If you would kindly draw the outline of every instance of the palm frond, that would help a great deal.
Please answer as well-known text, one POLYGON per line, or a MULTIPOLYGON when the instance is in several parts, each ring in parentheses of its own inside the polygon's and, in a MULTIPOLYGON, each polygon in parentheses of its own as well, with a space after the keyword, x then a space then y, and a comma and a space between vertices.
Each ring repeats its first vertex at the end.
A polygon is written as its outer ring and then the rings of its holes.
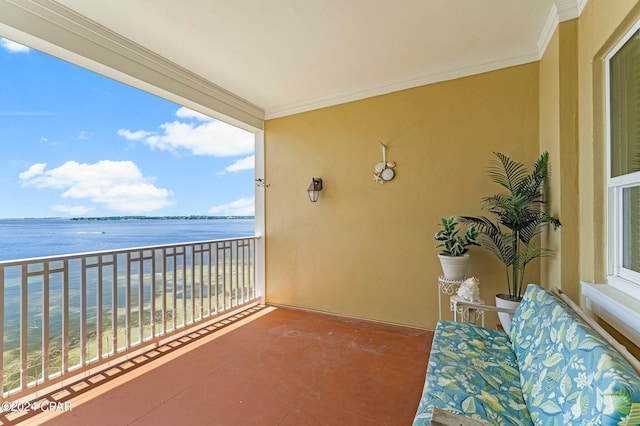
POLYGON ((518 188, 526 178, 527 172, 523 164, 512 160, 502 153, 494 152, 494 154, 498 160, 494 160, 488 169, 487 173, 494 182, 502 186, 511 192, 518 188))
POLYGON ((519 256, 519 260, 520 268, 523 269, 531 261, 537 258, 551 258, 555 257, 554 251, 548 248, 544 248, 534 243, 520 245, 522 249, 519 256))
POLYGON ((549 155, 547 151, 544 151, 534 165, 532 175, 540 179, 543 179, 547 177, 549 173, 549 155))
POLYGON ((532 210, 521 213, 520 220, 517 230, 518 234, 518 237, 522 242, 527 243, 541 231, 543 227, 544 223, 544 215, 538 211, 532 210))
POLYGON ((484 216, 459 216, 460 222, 472 224, 481 234, 479 239, 482 246, 486 248, 494 254, 504 265, 510 265, 513 261, 513 251, 512 247, 513 235, 503 233, 499 225, 495 224, 488 218, 484 216))
POLYGON ((495 216, 495 220, 482 216, 466 216, 460 217, 461 222, 471 223, 481 232, 481 244, 492 252, 506 266, 508 293, 513 296, 521 296, 522 286, 526 264, 537 258, 553 256, 553 251, 539 246, 532 241, 548 223, 556 229, 561 225, 560 220, 550 214, 544 199, 544 188, 549 172, 549 156, 547 152, 542 153, 529 174, 522 164, 509 159, 506 155, 494 151, 495 157, 488 170, 489 177, 496 183, 508 190, 508 194, 496 194, 482 199, 482 208, 495 216))
POLYGON ((496 258, 506 265, 512 264, 514 257, 512 247, 505 235, 493 235, 481 234, 480 241, 483 247, 487 248, 496 258))
POLYGON ((555 230, 556 230, 562 225, 559 219, 555 217, 550 217, 549 223, 551 223, 554 229, 555 230))
POLYGON ((548 152, 544 151, 534 165, 532 171, 522 183, 522 186, 518 188, 518 192, 527 195, 532 200, 541 198, 543 194, 542 188, 549 174, 549 157, 548 152))
POLYGON ((491 234, 500 233, 501 231, 499 226, 495 224, 488 218, 484 216, 460 216, 459 219, 462 223, 473 224, 480 233, 485 234, 491 234))
POLYGON ((556 222, 559 224, 559 220, 549 215, 549 213, 545 211, 544 212, 538 211, 531 211, 519 232, 519 237, 521 241, 527 244, 537 235, 541 232, 548 223, 554 224, 554 229, 557 229, 556 222))

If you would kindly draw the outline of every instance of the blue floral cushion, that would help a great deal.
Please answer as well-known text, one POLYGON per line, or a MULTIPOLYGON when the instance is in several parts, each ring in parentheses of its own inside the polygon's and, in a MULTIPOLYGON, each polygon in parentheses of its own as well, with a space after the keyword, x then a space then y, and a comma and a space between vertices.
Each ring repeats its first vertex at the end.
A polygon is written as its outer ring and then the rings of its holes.
POLYGON ((529 285, 522 302, 514 315, 510 334, 519 367, 522 389, 533 423, 539 425, 640 425, 640 377, 619 353, 615 350, 558 297, 536 285, 529 285))
POLYGON ((424 390, 413 425, 430 425, 433 406, 494 425, 526 425, 531 423, 521 390, 518 368, 509 339, 506 334, 466 323, 439 321, 436 328, 429 360, 424 390))

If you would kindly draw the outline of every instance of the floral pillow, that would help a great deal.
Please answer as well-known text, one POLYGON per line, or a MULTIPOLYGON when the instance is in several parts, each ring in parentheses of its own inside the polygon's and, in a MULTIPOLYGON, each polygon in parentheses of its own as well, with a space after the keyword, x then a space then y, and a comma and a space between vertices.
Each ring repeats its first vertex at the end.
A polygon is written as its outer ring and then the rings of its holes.
POLYGON ((529 285, 523 300, 514 316, 510 335, 520 371, 523 394, 534 424, 545 425, 589 425, 593 424, 612 425, 640 425, 640 377, 624 358, 557 296, 535 285, 529 285))

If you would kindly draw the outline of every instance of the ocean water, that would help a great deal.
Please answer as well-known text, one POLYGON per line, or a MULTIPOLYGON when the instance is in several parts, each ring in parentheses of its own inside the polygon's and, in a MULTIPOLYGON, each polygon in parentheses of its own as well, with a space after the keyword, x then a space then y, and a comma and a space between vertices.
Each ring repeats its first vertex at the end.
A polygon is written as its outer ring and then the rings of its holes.
POLYGON ((254 219, 221 218, 197 219, 135 219, 89 220, 47 219, 0 219, 0 261, 117 249, 221 239, 250 236, 254 235, 254 219))
MULTIPOLYGON (((5 329, 0 330, 3 340, 4 389, 0 390, 7 391, 20 382, 23 335, 25 326, 27 331, 29 373, 40 378, 42 373, 38 364, 43 346, 44 324, 48 322, 48 333, 50 372, 56 372, 61 364, 60 348, 67 344, 74 364, 80 361, 80 342, 83 331, 88 346, 86 357, 97 357, 97 345, 90 343, 95 340, 97 324, 101 323, 105 330, 110 330, 115 317, 119 330, 124 330, 124 313, 128 302, 132 311, 144 309, 147 322, 153 295, 147 282, 141 294, 138 280, 131 279, 131 301, 126 301, 125 282, 113 275, 123 273, 106 268, 101 271, 105 285, 102 290, 98 284, 97 268, 86 269, 85 293, 83 298, 79 262, 69 263, 68 290, 68 316, 65 324, 63 316, 65 295, 62 273, 50 273, 46 282, 41 274, 28 278, 26 301, 23 305, 22 266, 9 266, 4 268, 3 291, 0 295, 0 309, 5 329), (113 315, 112 287, 108 283, 117 283, 117 315, 113 315), (63 342, 63 327, 67 327, 69 342, 63 342), (49 305, 48 316, 45 322, 45 303, 49 305), (26 309, 26 325, 21 323, 26 309), (48 298, 45 302, 45 284, 48 291, 48 298), (85 309, 84 323, 81 309, 85 309), (102 300, 97 296, 102 292, 102 300)), ((0 219, 0 261, 89 252, 251 236, 255 235, 253 219, 162 219, 81 220, 61 219, 0 219)), ((181 300, 199 297, 188 285, 176 278, 175 287, 166 289, 169 298, 176 292, 175 297, 181 300)), ((132 339, 138 339, 137 315, 132 315, 132 339)), ((133 265, 132 274, 141 274, 140 270, 133 265)), ((144 327, 145 333, 150 329, 148 323, 144 327)), ((142 273, 148 273, 148 268, 143 267, 142 273)), ((153 316, 158 322, 158 310, 153 316)), ((168 307, 169 314, 173 314, 172 308, 168 307)))

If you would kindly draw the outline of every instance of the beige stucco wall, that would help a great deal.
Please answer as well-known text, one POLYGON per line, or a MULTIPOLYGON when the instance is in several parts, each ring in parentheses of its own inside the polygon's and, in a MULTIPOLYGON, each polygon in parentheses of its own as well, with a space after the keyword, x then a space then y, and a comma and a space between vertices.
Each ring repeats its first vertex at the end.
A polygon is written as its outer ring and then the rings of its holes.
MULTIPOLYGON (((540 81, 540 114, 540 151, 548 151, 551 163, 551 173, 546 190, 546 194, 552 214, 558 217, 566 223, 560 211, 561 189, 559 168, 560 158, 560 80, 559 76, 560 60, 559 33, 557 30, 552 38, 540 63, 539 69, 540 81)), ((541 259, 541 283, 545 288, 553 287, 560 278, 562 270, 561 266, 562 258, 560 234, 566 231, 562 227, 559 231, 545 230, 541 243, 556 251, 555 259, 541 259)))
POLYGON ((563 224, 558 231, 547 229, 543 235, 543 245, 555 251, 555 259, 543 259, 541 265, 541 284, 548 288, 559 287, 574 300, 579 300, 579 212, 577 208, 578 202, 578 165, 579 157, 577 127, 578 101, 577 94, 578 85, 577 50, 578 20, 571 20, 560 24, 553 36, 540 62, 540 151, 549 151, 551 163, 551 175, 547 189, 547 195, 552 215, 558 216, 563 224))
MULTIPOLYGON (((441 216, 480 213, 481 197, 498 192, 498 187, 485 175, 493 151, 499 151, 530 165, 539 153, 538 63, 520 66, 403 91, 305 113, 267 121, 265 127, 266 198, 266 293, 268 302, 396 323, 433 328, 438 318, 437 276, 441 273, 433 238, 441 216), (383 185, 374 182, 372 174, 374 164, 382 159, 378 139, 388 145, 387 159, 397 162, 396 179, 383 185), (324 188, 316 205, 309 202, 305 191, 312 177, 322 177, 324 188)), ((497 293, 505 290, 504 267, 486 251, 474 248, 469 272, 481 278, 483 297, 489 300, 497 293)), ((531 264, 528 281, 539 282, 539 265, 531 264)))

